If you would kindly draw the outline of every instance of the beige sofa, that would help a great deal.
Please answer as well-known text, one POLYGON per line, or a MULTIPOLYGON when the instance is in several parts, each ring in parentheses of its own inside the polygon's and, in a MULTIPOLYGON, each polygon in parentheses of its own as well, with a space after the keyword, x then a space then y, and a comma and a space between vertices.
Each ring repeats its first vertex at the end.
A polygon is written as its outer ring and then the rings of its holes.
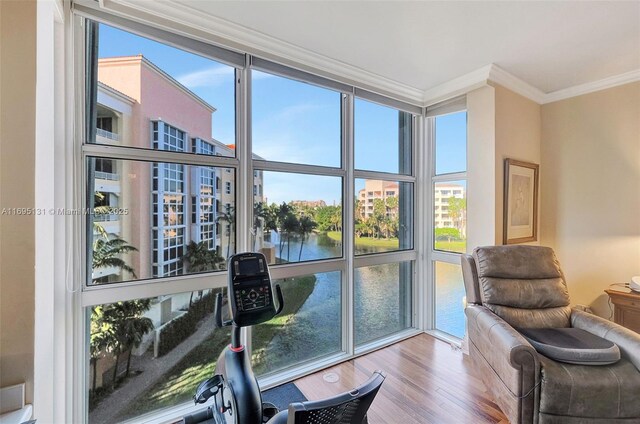
POLYGON ((604 319, 570 307, 570 300, 564 276, 552 249, 544 246, 518 246, 477 247, 471 255, 462 255, 462 266, 468 306, 465 311, 468 323, 469 351, 478 372, 500 407, 512 423, 640 423, 640 335, 604 319), (544 328, 577 327, 612 341, 620 348, 622 359, 613 365, 595 366, 560 363, 539 354, 515 328, 544 328))

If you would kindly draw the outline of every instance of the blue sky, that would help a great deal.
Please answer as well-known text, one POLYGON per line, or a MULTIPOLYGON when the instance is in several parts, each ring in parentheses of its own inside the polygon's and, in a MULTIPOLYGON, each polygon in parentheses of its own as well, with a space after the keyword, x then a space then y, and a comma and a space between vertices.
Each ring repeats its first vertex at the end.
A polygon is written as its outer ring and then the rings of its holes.
MULTIPOLYGON (((254 153, 270 160, 336 167, 340 167, 340 131, 341 99, 339 93, 307 84, 255 71, 252 74, 252 136, 254 153)), ((235 94, 234 71, 232 67, 101 24, 99 43, 99 57, 127 56, 141 54, 194 92, 217 109, 213 116, 212 137, 226 144, 235 144, 235 94)), ((386 172, 398 172, 398 111, 356 98, 354 131, 356 168, 386 172)), ((271 172, 264 176, 264 193, 270 203, 295 200, 323 200, 328 204, 340 203, 340 178, 305 176, 271 172)), ((437 118, 437 171, 443 173, 464 170, 466 157, 460 161, 460 152, 466 145, 465 113, 437 118)))

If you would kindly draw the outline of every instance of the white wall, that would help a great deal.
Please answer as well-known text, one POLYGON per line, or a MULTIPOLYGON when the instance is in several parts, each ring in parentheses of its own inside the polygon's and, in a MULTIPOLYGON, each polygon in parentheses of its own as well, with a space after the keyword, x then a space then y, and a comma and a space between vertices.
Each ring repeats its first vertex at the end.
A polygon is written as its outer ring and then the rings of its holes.
MULTIPOLYGON (((35 153, 36 31, 36 1, 0 1, 0 208, 33 208, 35 204, 34 185, 35 153)), ((33 216, 5 214, 0 215, 0 386, 26 382, 26 402, 31 403, 33 399, 34 310, 35 221, 33 216)))
MULTIPOLYGON (((495 222, 495 244, 503 244, 504 160, 509 158, 541 165, 541 116, 540 105, 499 85, 495 85, 495 189, 496 193, 495 222)), ((542 196, 542 189, 539 189, 539 196, 542 196)), ((540 244, 536 241, 526 244, 540 244)), ((545 170, 543 165, 541 171, 545 170)))
POLYGON ((467 249, 470 253, 476 246, 502 244, 503 226, 504 159, 509 158, 540 164, 540 149, 541 129, 540 106, 534 102, 499 85, 493 84, 467 93, 468 129, 468 210, 467 221, 468 232, 467 249))
POLYGON ((573 302, 592 306, 599 315, 609 317, 611 313, 604 290, 612 283, 628 281, 633 275, 640 275, 640 82, 621 86, 548 104, 542 105, 542 154, 541 181, 543 194, 541 201, 541 242, 554 248, 564 270, 573 302))
POLYGON ((495 89, 489 85, 475 90, 467 94, 468 141, 467 160, 467 176, 468 180, 467 201, 467 250, 470 254, 476 246, 494 245, 497 230, 495 224, 497 194, 495 190, 496 173, 495 160, 496 141, 495 136, 495 89))

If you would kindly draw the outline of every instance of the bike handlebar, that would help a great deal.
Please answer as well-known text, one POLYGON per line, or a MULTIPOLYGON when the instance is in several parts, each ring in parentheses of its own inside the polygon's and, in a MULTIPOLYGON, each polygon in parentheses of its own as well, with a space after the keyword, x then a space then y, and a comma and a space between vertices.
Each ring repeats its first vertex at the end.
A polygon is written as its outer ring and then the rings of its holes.
POLYGON ((214 307, 215 324, 217 328, 221 328, 223 327, 222 316, 222 294, 217 292, 215 300, 214 307))
POLYGON ((284 301, 282 292, 281 288, 279 284, 276 284, 275 286, 277 298, 278 300, 278 306, 276 310, 276 315, 277 315, 281 312, 282 312, 284 305, 284 301))
POLYGON ((186 416, 184 416, 181 424, 194 424, 203 422, 208 420, 214 418, 212 407, 207 408, 202 410, 186 416))

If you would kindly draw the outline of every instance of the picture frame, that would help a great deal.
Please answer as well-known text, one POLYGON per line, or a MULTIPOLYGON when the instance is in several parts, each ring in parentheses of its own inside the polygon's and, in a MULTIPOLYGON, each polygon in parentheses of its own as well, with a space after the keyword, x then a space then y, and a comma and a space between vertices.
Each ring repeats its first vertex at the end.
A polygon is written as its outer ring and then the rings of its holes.
POLYGON ((537 241, 538 209, 539 165, 508 158, 505 160, 504 177, 504 203, 503 226, 503 244, 514 244, 537 241))

